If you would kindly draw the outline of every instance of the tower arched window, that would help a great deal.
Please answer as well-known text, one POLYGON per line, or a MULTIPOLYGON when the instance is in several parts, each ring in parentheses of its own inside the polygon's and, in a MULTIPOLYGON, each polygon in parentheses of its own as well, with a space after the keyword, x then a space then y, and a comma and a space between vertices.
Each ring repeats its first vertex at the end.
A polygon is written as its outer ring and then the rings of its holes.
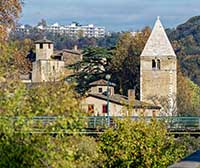
POLYGON ((156 69, 156 62, 153 58, 152 63, 152 69, 156 69))
POLYGON ((157 61, 157 69, 160 70, 161 68, 161 63, 159 59, 157 61))

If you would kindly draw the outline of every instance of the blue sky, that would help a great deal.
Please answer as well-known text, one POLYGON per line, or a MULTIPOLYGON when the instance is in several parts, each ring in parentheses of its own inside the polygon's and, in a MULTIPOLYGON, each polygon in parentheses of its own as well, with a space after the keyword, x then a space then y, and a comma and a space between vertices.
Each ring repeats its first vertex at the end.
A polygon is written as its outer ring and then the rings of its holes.
POLYGON ((23 7, 23 11, 19 22, 25 24, 29 24, 34 25, 43 18, 47 20, 49 24, 57 22, 61 24, 68 24, 74 21, 84 24, 92 23, 101 26, 105 26, 107 30, 119 31, 124 30, 138 30, 146 26, 152 26, 157 16, 160 16, 162 21, 166 27, 175 27, 179 24, 184 22, 191 17, 194 16, 200 15, 200 0, 25 0, 25 3, 23 7))

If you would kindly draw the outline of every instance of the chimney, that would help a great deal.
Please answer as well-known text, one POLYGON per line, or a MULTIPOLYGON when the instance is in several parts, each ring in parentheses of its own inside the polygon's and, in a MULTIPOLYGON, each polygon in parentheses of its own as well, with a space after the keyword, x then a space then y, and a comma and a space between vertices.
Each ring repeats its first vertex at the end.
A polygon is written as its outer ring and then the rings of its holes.
POLYGON ((128 92, 128 101, 130 105, 132 103, 133 105, 135 98, 135 90, 133 89, 129 89, 128 92))

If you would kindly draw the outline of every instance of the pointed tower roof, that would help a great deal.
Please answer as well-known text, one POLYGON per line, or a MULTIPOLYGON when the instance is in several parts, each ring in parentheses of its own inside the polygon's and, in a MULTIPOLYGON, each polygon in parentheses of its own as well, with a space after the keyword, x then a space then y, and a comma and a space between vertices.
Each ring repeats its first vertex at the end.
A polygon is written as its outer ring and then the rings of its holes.
POLYGON ((167 36, 163 26, 161 22, 159 17, 158 17, 151 34, 147 42, 141 55, 142 56, 176 56, 171 44, 167 36))

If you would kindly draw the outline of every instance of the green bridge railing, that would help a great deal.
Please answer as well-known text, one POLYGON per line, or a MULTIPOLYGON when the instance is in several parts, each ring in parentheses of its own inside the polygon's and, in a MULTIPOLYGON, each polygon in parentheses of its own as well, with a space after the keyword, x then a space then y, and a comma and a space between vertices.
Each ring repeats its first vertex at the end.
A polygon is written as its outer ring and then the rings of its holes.
MULTIPOLYGON (((186 131, 184 132, 191 131, 199 131, 200 133, 200 117, 163 117, 140 117, 132 116, 128 118, 130 118, 134 121, 140 120, 144 120, 147 122, 149 122, 154 119, 165 123, 166 124, 166 128, 170 131, 186 131)), ((80 120, 83 121, 84 125, 84 131, 102 131, 110 127, 117 127, 117 124, 116 119, 123 119, 128 117, 118 116, 114 116, 116 117, 110 116, 88 116, 86 117, 80 117, 80 120)), ((51 116, 36 116, 31 118, 25 119, 25 121, 31 120, 34 124, 35 126, 40 125, 40 129, 44 125, 49 125, 61 117, 51 116)), ((12 118, 8 118, 9 120, 11 119, 12 122, 18 120, 18 117, 12 117, 12 118)))
MULTIPOLYGON (((199 129, 200 131, 200 117, 154 117, 156 118, 148 117, 139 117, 131 116, 130 118, 135 121, 138 120, 142 119, 148 122, 149 122, 153 119, 155 119, 159 121, 165 122, 168 129, 199 129)), ((116 126, 115 119, 122 119, 126 117, 116 116, 118 117, 110 117, 92 116, 90 117, 86 117, 86 118, 88 122, 88 128, 94 128, 92 129, 99 128, 106 128, 108 127, 108 123, 110 123, 110 126, 116 126), (107 121, 110 120, 110 122, 107 121)))

